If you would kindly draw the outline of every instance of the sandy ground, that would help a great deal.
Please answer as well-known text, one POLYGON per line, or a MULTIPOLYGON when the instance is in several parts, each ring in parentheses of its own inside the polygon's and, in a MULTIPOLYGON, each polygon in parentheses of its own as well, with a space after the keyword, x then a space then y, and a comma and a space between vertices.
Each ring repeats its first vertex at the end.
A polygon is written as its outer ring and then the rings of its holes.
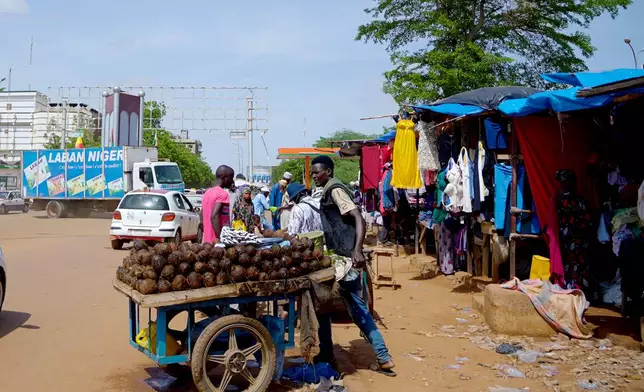
MULTIPOLYGON (((109 218, 49 220, 39 213, 0 215, 0 242, 8 263, 8 293, 3 311, 0 315, 0 391, 152 391, 143 381, 156 365, 128 345, 127 300, 112 289, 111 282, 125 252, 110 249, 108 239, 109 218)), ((435 390, 486 391, 493 385, 518 388, 529 387, 531 391, 553 391, 543 383, 543 377, 509 379, 501 378, 492 366, 512 362, 508 358, 479 348, 469 340, 440 336, 428 337, 424 333, 437 333, 446 325, 455 325, 460 332, 471 326, 482 326, 482 320, 467 308, 471 306, 471 294, 465 290, 454 290, 453 282, 444 277, 428 280, 411 280, 413 274, 406 272, 407 259, 397 260, 397 278, 403 285, 402 290, 381 289, 375 291, 377 312, 382 318, 382 332, 397 365, 398 377, 390 378, 366 370, 375 358, 368 345, 360 338, 356 327, 348 324, 334 326, 336 352, 342 370, 346 372, 345 384, 351 392, 373 391, 377 392, 394 391, 404 386, 406 392, 435 390), (455 370, 445 368, 456 363, 456 357, 470 358, 455 370), (456 321, 456 317, 468 320, 465 324, 456 321)), ((561 373, 552 380, 558 380, 562 391, 576 390, 571 370, 577 363, 559 365, 561 373)), ((639 390, 637 377, 633 377, 622 390, 639 390)), ((180 381, 177 391, 192 390, 190 378, 180 381)), ((282 387, 272 387, 270 391, 283 391, 282 387)), ((520 365, 521 370, 528 370, 526 365, 520 365)))

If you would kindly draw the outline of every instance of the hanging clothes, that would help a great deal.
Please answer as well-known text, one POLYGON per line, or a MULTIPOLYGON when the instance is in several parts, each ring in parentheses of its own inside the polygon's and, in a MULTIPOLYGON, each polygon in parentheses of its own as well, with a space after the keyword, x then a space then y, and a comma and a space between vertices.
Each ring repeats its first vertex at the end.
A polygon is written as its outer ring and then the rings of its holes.
POLYGON ((643 181, 638 190, 638 200, 637 205, 638 215, 640 219, 640 221, 644 222, 644 181, 643 181))
POLYGON ((486 182, 484 178, 484 171, 486 160, 486 152, 483 144, 480 140, 477 144, 477 158, 476 156, 477 164, 477 169, 475 174, 478 179, 480 200, 482 203, 485 199, 490 194, 489 190, 486 186, 486 182))
POLYGON ((510 165, 504 164, 495 164, 494 169, 495 192, 494 199, 494 222, 496 230, 505 230, 506 209, 508 196, 508 190, 512 181, 512 169, 510 165))
POLYGON ((447 164, 450 158, 457 159, 460 148, 460 138, 457 138, 455 135, 444 132, 438 137, 438 142, 439 160, 441 167, 445 167, 447 164))
POLYGON ((503 149, 507 149, 506 133, 505 126, 506 126, 505 122, 488 117, 484 121, 484 125, 487 143, 488 148, 492 150, 503 149))
POLYGON ((445 222, 437 223, 438 243, 439 261, 441 270, 444 275, 450 275, 454 273, 454 264, 453 260, 454 250, 453 236, 452 233, 445 222))
POLYGON ((361 175, 360 187, 362 192, 373 189, 377 189, 380 177, 380 148, 377 146, 364 146, 361 151, 360 161, 361 175))
POLYGON ((395 205, 395 200, 394 189, 391 185, 392 173, 392 169, 390 164, 386 164, 383 169, 383 173, 379 184, 380 202, 380 212, 383 216, 389 213, 394 209, 395 205))
POLYGON ((466 148, 464 146, 459 153, 458 164, 459 168, 461 172, 463 193, 462 200, 462 211, 466 213, 472 213, 472 173, 471 162, 466 148))
POLYGON ((437 176, 436 199, 437 207, 433 209, 432 216, 433 220, 437 223, 441 223, 447 218, 447 213, 445 209, 444 210, 443 199, 444 191, 447 185, 446 176, 446 169, 439 172, 437 176))
POLYGON ((443 192, 442 202, 446 210, 452 212, 460 212, 462 208, 463 190, 463 183, 462 174, 460 168, 456 163, 453 158, 450 158, 447 164, 445 179, 447 180, 447 184, 443 192))
POLYGON ((424 171, 436 171, 441 168, 438 151, 438 142, 433 122, 428 123, 420 120, 416 125, 416 129, 419 134, 418 153, 418 166, 421 172, 424 171))
POLYGON ((422 186, 420 175, 417 163, 417 158, 416 139, 413 120, 400 120, 397 124, 397 130, 393 156, 394 169, 393 173, 392 186, 399 189, 417 189, 422 186))

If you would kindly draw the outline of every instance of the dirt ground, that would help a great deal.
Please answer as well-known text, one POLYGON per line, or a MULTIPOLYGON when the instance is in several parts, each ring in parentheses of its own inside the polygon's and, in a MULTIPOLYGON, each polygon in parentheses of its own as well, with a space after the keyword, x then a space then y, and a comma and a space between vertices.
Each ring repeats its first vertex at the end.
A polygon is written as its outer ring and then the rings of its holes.
MULTIPOLYGON (((97 218, 49 220, 39 213, 0 215, 0 242, 8 264, 8 291, 4 309, 0 315, 0 391, 152 391, 143 381, 156 365, 128 345, 127 300, 112 289, 111 282, 125 252, 111 250, 107 236, 110 220, 97 218)), ((508 339, 485 332, 481 318, 471 308, 471 291, 455 288, 451 279, 440 277, 430 280, 413 280, 414 274, 407 272, 408 259, 397 259, 397 278, 403 288, 396 291, 384 288, 375 291, 376 309, 382 320, 381 330, 397 365, 398 377, 392 378, 372 373, 367 367, 376 360, 368 345, 360 338, 356 326, 341 324, 334 327, 336 351, 341 369, 346 373, 345 384, 351 392, 388 392, 404 386, 406 392, 435 390, 486 391, 494 385, 518 388, 529 387, 530 391, 575 390, 577 379, 614 379, 601 385, 599 389, 642 390, 641 377, 644 368, 637 369, 644 359, 643 354, 615 346, 603 351, 592 345, 584 347, 575 342, 566 342, 566 357, 554 355, 548 358, 561 374, 549 378, 544 375, 543 364, 516 364, 513 359, 479 347, 490 337, 497 343, 508 339), (527 374, 526 378, 503 378, 499 366, 503 364, 512 364, 527 374), (589 367, 605 363, 607 367, 617 360, 627 370, 601 369, 589 367), (457 357, 467 357, 456 370, 457 357)), ((189 378, 180 381, 176 390, 191 390, 189 378)), ((596 314, 598 321, 613 317, 611 312, 596 314)), ((271 391, 282 391, 286 388, 275 386, 271 391)))

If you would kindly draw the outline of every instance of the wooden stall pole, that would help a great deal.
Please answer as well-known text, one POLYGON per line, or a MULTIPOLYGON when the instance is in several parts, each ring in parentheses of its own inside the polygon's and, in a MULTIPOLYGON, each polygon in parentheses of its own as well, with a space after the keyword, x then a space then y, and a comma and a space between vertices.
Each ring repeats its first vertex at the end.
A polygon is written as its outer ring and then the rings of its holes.
POLYGON ((306 188, 310 189, 311 185, 311 181, 310 162, 310 157, 308 154, 305 158, 305 169, 304 173, 305 179, 305 184, 306 188))
MULTIPOLYGON (((511 137, 511 158, 512 172, 511 195, 510 206, 517 206, 517 195, 518 173, 517 169, 518 163, 518 153, 517 148, 518 140, 515 130, 511 129, 510 131, 511 137)), ((517 226, 517 218, 515 214, 510 214, 510 238, 509 251, 510 273, 510 279, 514 278, 516 275, 516 240, 514 236, 517 226)))

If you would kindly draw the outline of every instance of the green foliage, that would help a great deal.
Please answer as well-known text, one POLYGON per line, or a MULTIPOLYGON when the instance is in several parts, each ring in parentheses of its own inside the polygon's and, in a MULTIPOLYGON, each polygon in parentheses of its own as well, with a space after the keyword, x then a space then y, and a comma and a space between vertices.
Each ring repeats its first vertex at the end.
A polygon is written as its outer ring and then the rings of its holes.
POLYGON ((502 85, 526 85, 544 88, 548 87, 538 75, 545 72, 575 72, 587 70, 584 59, 592 56, 595 51, 588 34, 576 29, 587 29, 594 19, 605 13, 614 18, 620 10, 629 6, 633 0, 515 0, 375 0, 377 6, 364 10, 375 20, 359 27, 356 39, 386 45, 395 69, 385 73, 384 92, 391 94, 398 103, 426 103, 461 92, 477 88, 502 85))
POLYGON ((163 117, 167 114, 167 108, 164 102, 152 101, 144 101, 144 114, 143 123, 144 121, 143 130, 149 130, 162 129, 162 121, 163 117))
MULTIPOLYGON (((294 182, 304 183, 304 167, 305 163, 304 159, 283 160, 278 166, 273 167, 271 178, 274 184, 282 178, 283 173, 287 171, 293 174, 294 178, 294 182)), ((335 169, 334 176, 347 185, 350 181, 358 181, 359 164, 358 160, 354 159, 334 159, 335 169)), ((329 137, 320 137, 313 145, 313 147, 320 148, 330 147, 330 141, 347 140, 371 140, 381 135, 368 135, 347 129, 343 129, 332 133, 329 137)), ((390 131, 386 127, 384 133, 390 131)))
POLYGON ((289 160, 284 160, 278 165, 273 167, 271 173, 271 180, 273 184, 280 180, 285 172, 290 172, 293 176, 292 182, 304 183, 304 171, 305 159, 291 159, 289 160))

